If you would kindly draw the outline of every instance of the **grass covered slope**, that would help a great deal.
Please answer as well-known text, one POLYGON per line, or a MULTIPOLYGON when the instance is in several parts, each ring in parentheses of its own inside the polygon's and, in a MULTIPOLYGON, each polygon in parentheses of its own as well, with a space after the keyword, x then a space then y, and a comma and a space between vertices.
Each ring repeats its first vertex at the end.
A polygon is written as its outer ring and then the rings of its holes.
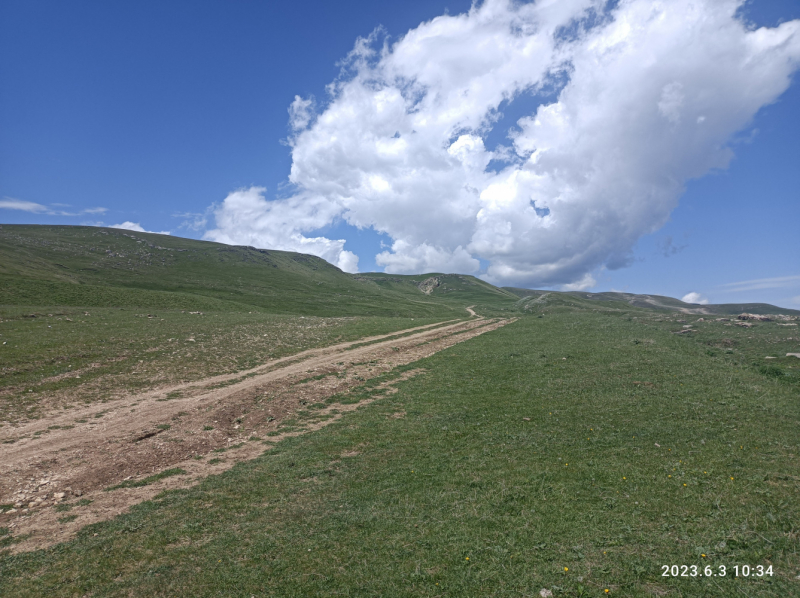
POLYGON ((800 311, 762 303, 718 304, 690 304, 668 296, 635 294, 616 292, 602 292, 598 293, 582 292, 559 292, 507 287, 502 288, 520 298, 516 305, 524 310, 530 306, 556 303, 569 304, 577 307, 590 308, 595 307, 599 304, 620 308, 639 308, 647 310, 668 311, 697 314, 734 315, 743 313, 800 315, 800 311))
POLYGON ((154 234, 90 227, 3 225, 0 229, 0 305, 107 307, 217 311, 248 311, 257 308, 271 313, 328 316, 364 315, 412 317, 462 317, 464 300, 491 302, 503 299, 510 303, 512 296, 468 276, 482 292, 463 297, 426 296, 408 277, 388 288, 367 277, 347 274, 318 257, 288 252, 241 247, 154 234))
POLYGON ((41 408, 107 400, 125 393, 247 369, 271 359, 307 349, 444 320, 469 317, 464 307, 473 305, 484 314, 514 306, 515 297, 470 276, 439 275, 468 292, 426 294, 415 277, 346 274, 318 257, 294 253, 232 246, 155 234, 91 227, 1 225, 0 232, 0 423, 41 415, 41 408))
POLYGON ((40 552, 0 558, 0 595, 125 596, 534 596, 547 587, 556 596, 790 596, 798 594, 797 522, 800 518, 797 422, 800 418, 797 386, 742 365, 732 356, 672 331, 673 323, 621 313, 565 310, 526 318, 409 366, 426 368, 427 373, 399 384, 399 393, 379 399, 318 432, 284 441, 261 457, 185 491, 166 493, 110 522, 87 527, 75 541, 40 552), (663 565, 726 567, 726 577, 662 577, 663 565), (773 576, 733 579, 733 566, 772 566, 773 576))

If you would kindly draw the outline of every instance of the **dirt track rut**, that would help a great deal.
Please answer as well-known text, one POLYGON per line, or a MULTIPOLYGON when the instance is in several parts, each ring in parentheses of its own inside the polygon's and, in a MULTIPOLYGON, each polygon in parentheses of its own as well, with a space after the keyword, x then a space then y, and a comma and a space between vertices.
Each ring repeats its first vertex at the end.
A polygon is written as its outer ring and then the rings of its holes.
MULTIPOLYGON (((0 505, 9 505, 0 516, 0 526, 10 527, 13 536, 28 536, 10 547, 15 552, 41 548, 69 539, 84 525, 112 517, 166 489, 190 486, 210 474, 222 472, 238 462, 258 456, 283 437, 322 428, 360 404, 323 403, 327 399, 363 385, 365 381, 514 321, 475 319, 425 326, 309 351, 267 363, 251 370, 148 392, 102 404, 50 414, 38 420, 0 430, 0 505), (145 486, 104 491, 108 486, 141 479, 170 468, 180 468, 186 472, 145 486), (298 429, 278 432, 281 424, 304 408, 314 405, 313 415, 298 429), (66 502, 75 506, 67 513, 58 511, 55 506, 66 502), (209 454, 224 448, 224 458, 204 459, 209 454)), ((391 381, 376 389, 377 393, 392 393, 391 381)), ((416 370, 403 374, 403 379, 422 372, 416 370)))

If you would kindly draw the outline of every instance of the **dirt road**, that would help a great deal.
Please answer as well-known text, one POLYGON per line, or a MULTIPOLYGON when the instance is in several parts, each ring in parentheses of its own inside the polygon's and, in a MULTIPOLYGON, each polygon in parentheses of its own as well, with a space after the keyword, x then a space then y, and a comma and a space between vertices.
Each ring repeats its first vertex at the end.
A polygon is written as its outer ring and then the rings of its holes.
MULTIPOLYGON (((10 547, 14 553, 44 547, 69 539, 83 526, 112 517, 166 489, 190 486, 208 475, 228 469, 238 462, 258 456, 283 437, 319 429, 351 410, 393 391, 390 380, 377 387, 371 398, 356 405, 326 400, 343 396, 372 378, 514 321, 473 319, 419 327, 302 353, 270 362, 252 370, 139 394, 111 402, 54 413, 19 426, 0 428, 0 527, 9 527, 14 536, 28 536, 10 547), (110 486, 131 484, 172 468, 185 472, 138 487, 123 487, 105 492, 110 486), (300 416, 303 424, 287 429, 282 422, 300 416), (65 505, 72 505, 67 514, 65 505)), ((421 374, 422 369, 404 373, 403 378, 421 374)))

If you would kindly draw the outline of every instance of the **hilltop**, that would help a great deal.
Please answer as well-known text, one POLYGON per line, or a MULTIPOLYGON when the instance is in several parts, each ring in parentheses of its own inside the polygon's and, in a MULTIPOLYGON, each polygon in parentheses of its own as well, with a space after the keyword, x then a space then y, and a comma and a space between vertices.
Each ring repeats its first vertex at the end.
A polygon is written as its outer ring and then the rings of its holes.
POLYGON ((109 228, 77 226, 1 225, 0 230, 0 305, 22 306, 138 307, 144 309, 168 309, 236 312, 257 310, 275 314, 329 316, 460 317, 466 305, 476 305, 483 314, 517 311, 528 312, 542 308, 641 309, 695 314, 778 313, 800 315, 800 311, 763 304, 696 305, 665 296, 622 293, 559 292, 494 286, 471 275, 436 273, 405 275, 377 273, 348 274, 316 256, 284 251, 261 249, 109 228))
POLYGON ((731 315, 745 313, 765 315, 772 314, 800 315, 800 311, 775 306, 770 304, 760 303, 716 304, 690 304, 668 296, 625 293, 621 292, 603 292, 597 293, 573 291, 569 292, 560 292, 509 287, 503 287, 504 290, 518 297, 516 308, 524 311, 539 310, 546 307, 555 308, 581 308, 594 309, 598 307, 624 309, 636 308, 640 309, 701 315, 731 315))
POLYGON ((327 316, 375 315, 388 316, 443 317, 462 316, 465 304, 513 305, 517 297, 471 276, 436 274, 421 276, 351 275, 315 256, 276 250, 268 250, 109 228, 69 226, 3 225, 0 229, 0 305, 118 307, 220 311, 224 312, 262 310, 270 313, 327 316))

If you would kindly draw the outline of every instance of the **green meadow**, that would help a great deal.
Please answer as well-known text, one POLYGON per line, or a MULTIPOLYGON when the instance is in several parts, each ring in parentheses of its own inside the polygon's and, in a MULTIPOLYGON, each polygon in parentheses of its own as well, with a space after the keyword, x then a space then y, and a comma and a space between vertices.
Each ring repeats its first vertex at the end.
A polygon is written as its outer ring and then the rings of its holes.
MULTIPOLYGON (((799 328, 766 321, 745 329, 728 320, 635 306, 617 296, 600 301, 575 294, 551 293, 537 301, 461 277, 425 296, 405 277, 370 275, 366 282, 381 308, 351 315, 313 341, 284 345, 284 352, 365 334, 449 319, 457 308, 475 304, 479 314, 516 316, 512 323, 370 381, 357 394, 332 400, 376 399, 321 430, 282 440, 259 456, 185 490, 167 491, 112 520, 85 527, 75 540, 29 554, 0 553, 0 596, 165 596, 538 597, 543 589, 555 596, 787 597, 800 595, 800 470, 798 452, 800 413, 800 360, 784 354, 800 351, 799 328), (393 396, 373 395, 373 388, 411 368, 425 372, 399 383, 393 396), (430 302, 423 313, 413 314, 413 301, 430 302), (393 317, 380 310, 409 309, 393 317), (696 332, 675 335, 689 324, 696 332)), ((244 331, 255 322, 266 330, 276 318, 340 318, 320 294, 308 314, 272 313, 257 297, 244 306, 196 315, 172 309, 160 324, 146 317, 135 320, 117 305, 99 308, 109 333, 86 332, 87 351, 126 326, 137 347, 113 346, 137 355, 175 335, 224 334, 225 326, 244 331)), ((3 307, 3 335, 59 316, 24 319, 28 306, 11 303, 3 307)), ((16 356, 13 388, 28 386, 44 364, 24 370, 24 351, 16 356)), ((243 348, 233 370, 270 355, 243 348)), ((0 528, 0 551, 19 540, 0 528)), ((90 309, 65 306, 62 313, 95 313, 90 309)), ((25 349, 43 362, 49 349, 25 349)), ((153 367, 167 359, 166 349, 152 357, 153 367)), ((50 348, 68 344, 67 333, 50 348)), ((214 361, 210 352, 197 371, 214 361)))

